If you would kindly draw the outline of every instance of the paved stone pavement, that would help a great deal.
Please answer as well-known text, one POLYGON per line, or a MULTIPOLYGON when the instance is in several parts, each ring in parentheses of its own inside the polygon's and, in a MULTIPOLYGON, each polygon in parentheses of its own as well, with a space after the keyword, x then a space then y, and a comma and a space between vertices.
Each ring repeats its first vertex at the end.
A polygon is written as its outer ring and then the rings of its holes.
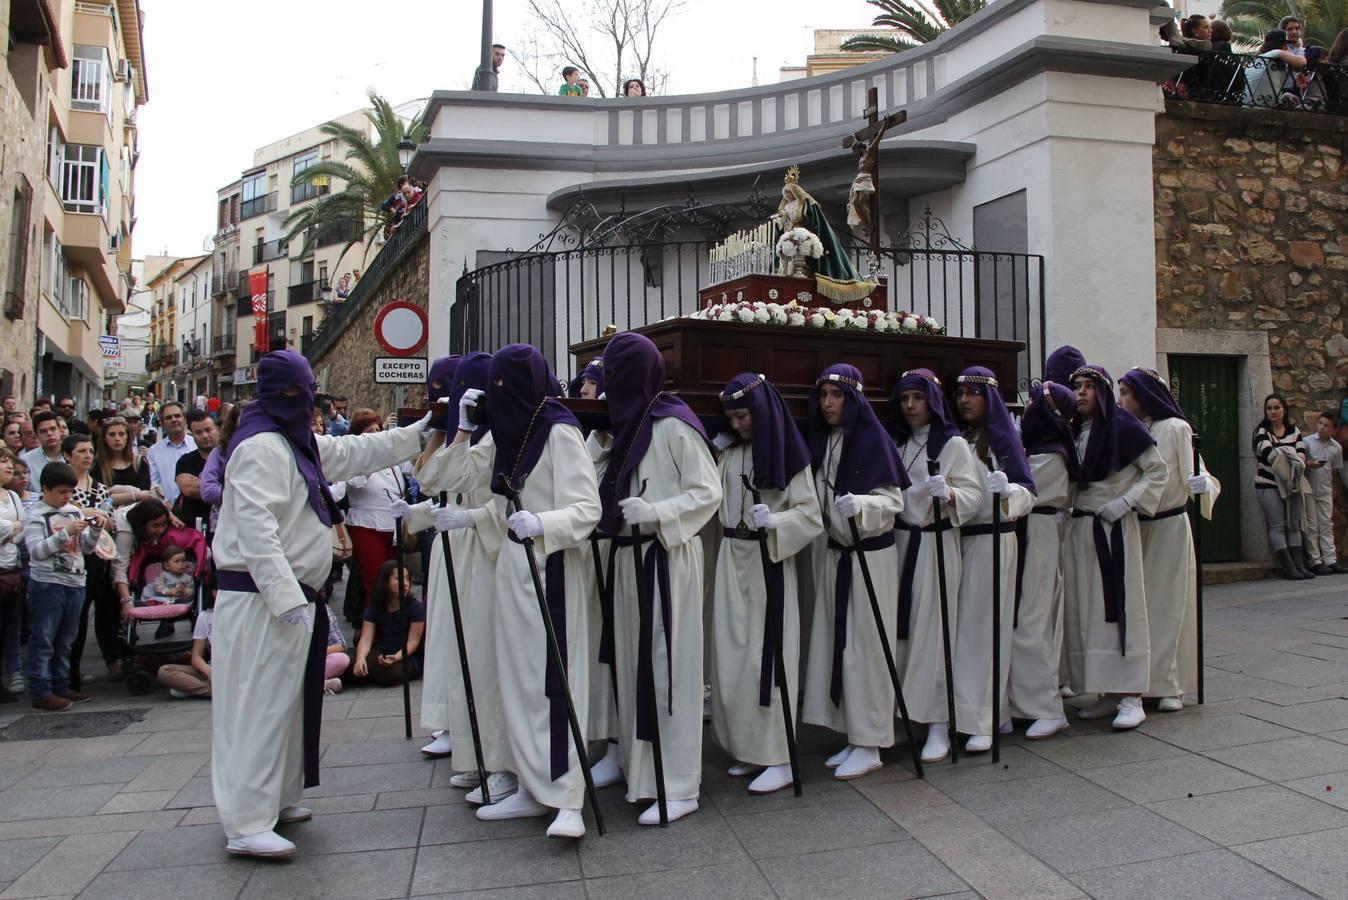
MULTIPOLYGON (((1172 714, 1154 713, 1135 733, 1109 734, 1108 723, 1073 722, 1072 735, 1036 744, 1010 738, 998 766, 981 757, 929 768, 925 782, 914 778, 893 750, 883 771, 846 785, 826 777, 821 760, 838 742, 818 729, 804 729, 805 795, 755 798, 724 774, 725 754, 708 744, 702 810, 666 830, 639 827, 616 787, 601 792, 609 833, 572 844, 543 838, 546 819, 486 824, 474 820, 445 763, 420 759, 420 740, 405 741, 397 690, 353 690, 325 703, 323 784, 309 794, 314 820, 284 829, 301 847, 291 863, 263 863, 227 858, 210 796, 208 703, 128 695, 122 685, 94 684, 95 701, 67 715, 148 706, 144 719, 106 738, 0 742, 0 898, 65 896, 155 898, 480 896, 497 898, 898 897, 1246 897, 1348 897, 1348 577, 1303 583, 1268 581, 1214 587, 1208 595, 1208 703, 1172 714)), ((0 706, 0 728, 27 711, 0 706)))

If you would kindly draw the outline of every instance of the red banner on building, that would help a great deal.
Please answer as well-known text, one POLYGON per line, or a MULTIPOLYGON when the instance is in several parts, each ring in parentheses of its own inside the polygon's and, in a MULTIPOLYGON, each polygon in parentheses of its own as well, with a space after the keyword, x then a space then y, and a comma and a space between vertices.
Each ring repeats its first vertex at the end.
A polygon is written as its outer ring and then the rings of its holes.
POLYGON ((251 304, 255 322, 255 335, 254 342, 256 350, 259 355, 266 353, 269 349, 268 332, 268 272, 264 270, 249 273, 249 289, 251 296, 251 304))

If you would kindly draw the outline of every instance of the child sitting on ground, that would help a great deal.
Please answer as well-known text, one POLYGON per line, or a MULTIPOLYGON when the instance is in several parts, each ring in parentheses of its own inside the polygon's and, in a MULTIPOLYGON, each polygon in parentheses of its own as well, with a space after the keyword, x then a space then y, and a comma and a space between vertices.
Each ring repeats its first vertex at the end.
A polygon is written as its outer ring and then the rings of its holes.
POLYGON ((144 605, 150 606, 189 602, 195 591, 195 580, 191 572, 191 565, 185 549, 170 544, 161 554, 162 571, 147 585, 143 598, 144 605))
POLYGON ((328 609, 329 633, 325 659, 324 684, 325 693, 338 694, 342 692, 343 683, 340 677, 349 667, 351 660, 346 651, 347 645, 338 620, 328 609))
POLYGON ((405 656, 410 656, 408 672, 410 681, 419 678, 422 670, 421 643, 425 626, 425 606, 410 596, 410 576, 406 568, 401 569, 401 584, 395 561, 389 560, 382 564, 376 579, 371 606, 365 610, 355 659, 349 677, 379 685, 396 685, 401 683, 405 656))
POLYGON ((156 675, 161 684, 168 688, 174 698, 200 697, 210 699, 212 694, 211 667, 207 659, 212 629, 213 605, 202 610, 197 617, 194 628, 190 665, 169 664, 161 665, 156 675))

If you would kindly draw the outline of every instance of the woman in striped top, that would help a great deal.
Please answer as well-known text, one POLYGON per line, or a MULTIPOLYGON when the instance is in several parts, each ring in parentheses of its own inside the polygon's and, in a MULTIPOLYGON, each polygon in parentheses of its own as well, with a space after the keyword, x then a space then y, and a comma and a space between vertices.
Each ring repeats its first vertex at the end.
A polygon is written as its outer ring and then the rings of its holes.
POLYGON ((1264 417, 1253 433, 1253 447, 1256 459, 1256 493, 1267 524, 1270 548, 1288 580, 1302 580, 1313 577, 1305 566, 1300 527, 1303 501, 1299 491, 1300 474, 1307 459, 1307 448, 1302 433, 1287 419, 1287 403, 1279 394, 1270 394, 1264 401, 1264 417), (1277 456, 1294 452, 1301 463, 1291 484, 1292 491, 1281 486, 1275 468, 1277 456))

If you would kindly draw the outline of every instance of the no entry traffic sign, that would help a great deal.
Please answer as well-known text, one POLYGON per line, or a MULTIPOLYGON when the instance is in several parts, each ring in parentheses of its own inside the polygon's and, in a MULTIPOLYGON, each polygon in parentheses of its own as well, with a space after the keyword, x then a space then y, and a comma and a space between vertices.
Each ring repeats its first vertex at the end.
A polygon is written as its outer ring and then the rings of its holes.
POLYGON ((428 321, 425 311, 410 302, 394 301, 387 304, 378 312, 374 324, 375 339, 388 353, 402 357, 413 356, 424 347, 428 338, 428 321))

